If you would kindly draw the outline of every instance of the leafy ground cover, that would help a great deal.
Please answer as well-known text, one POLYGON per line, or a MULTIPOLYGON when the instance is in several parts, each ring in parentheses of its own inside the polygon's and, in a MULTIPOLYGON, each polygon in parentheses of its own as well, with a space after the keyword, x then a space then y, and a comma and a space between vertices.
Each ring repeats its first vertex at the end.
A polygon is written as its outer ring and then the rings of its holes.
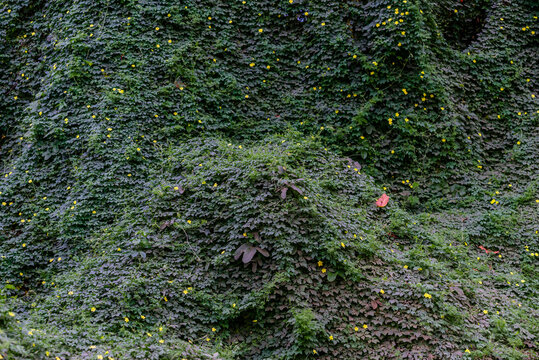
POLYGON ((451 359, 537 359, 539 196, 539 131, 537 33, 539 7, 532 1, 463 0, 285 1, 20 1, 0 2, 0 167, 0 359, 451 359), (383 194, 390 196, 386 206, 375 205, 383 194))

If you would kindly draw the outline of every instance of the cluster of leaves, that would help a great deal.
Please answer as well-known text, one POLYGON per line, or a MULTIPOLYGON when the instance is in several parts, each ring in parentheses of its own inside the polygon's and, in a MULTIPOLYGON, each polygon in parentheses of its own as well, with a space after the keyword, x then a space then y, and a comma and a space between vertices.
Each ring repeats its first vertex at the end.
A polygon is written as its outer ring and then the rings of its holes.
MULTIPOLYGON (((434 355, 441 358, 462 357, 466 348, 484 348, 496 330, 493 320, 505 321, 505 333, 520 344, 521 354, 531 355, 536 332, 526 312, 532 310, 524 299, 534 299, 534 271, 528 258, 530 284, 510 289, 499 279, 482 278, 490 266, 498 266, 495 256, 469 261, 476 251, 448 230, 436 235, 419 223, 428 223, 429 219, 416 219, 391 202, 381 210, 374 203, 381 193, 353 160, 337 158, 315 141, 305 141, 298 132, 282 137, 273 137, 252 147, 222 140, 194 140, 162 150, 161 162, 148 173, 146 190, 130 200, 116 223, 86 241, 89 251, 76 257, 69 269, 59 272, 45 271, 32 308, 20 303, 16 313, 22 313, 44 338, 56 357, 89 358, 105 353, 114 358, 173 358, 172 350, 184 358, 200 358, 188 353, 184 341, 198 347, 212 346, 222 357, 263 358, 274 356, 299 359, 308 356, 347 358, 369 356, 380 359, 434 355), (482 313, 484 308, 501 316, 493 319, 482 313), (481 275, 472 274, 478 267, 481 275)), ((507 339, 500 336, 495 340, 497 355, 508 349, 507 339)), ((44 355, 41 347, 32 353, 38 359, 44 355)), ((522 274, 510 279, 520 281, 522 274)))
MULTIPOLYGON (((227 322, 249 313, 253 316, 263 309, 267 297, 277 285, 294 276, 298 252, 324 261, 338 269, 341 276, 363 277, 355 263, 359 255, 368 256, 376 247, 377 227, 358 220, 369 218, 367 206, 376 195, 370 180, 354 171, 348 163, 329 155, 318 145, 280 138, 274 140, 280 144, 264 144, 251 149, 221 141, 196 141, 174 148, 162 156, 164 162, 151 177, 150 186, 132 205, 119 223, 94 240, 93 254, 77 260, 83 263, 72 272, 66 272, 44 282, 52 291, 35 311, 36 318, 62 310, 52 318, 62 319, 59 323, 95 323, 103 331, 112 333, 145 329, 152 322, 179 332, 191 340, 204 339, 212 325, 227 333, 227 322), (253 247, 262 255, 259 268, 241 265, 254 259, 235 259, 235 252, 253 247), (283 197, 283 186, 294 187, 283 197), (141 273, 153 275, 141 278, 141 273)), ((80 347, 89 345, 79 342, 80 347)))
POLYGON ((371 166, 371 172, 386 180, 391 176, 427 177, 430 192, 455 193, 449 188, 454 170, 473 170, 476 159, 487 160, 490 146, 507 147, 520 140, 524 146, 538 145, 522 131, 537 121, 536 102, 531 96, 536 88, 533 47, 537 44, 532 2, 452 1, 408 1, 404 3, 386 0, 375 2, 292 1, 276 5, 262 1, 230 2, 137 3, 83 2, 74 7, 59 2, 18 2, 6 5, 2 23, 6 38, 3 62, 8 70, 3 76, 6 87, 4 135, 15 138, 28 131, 20 145, 35 138, 48 144, 42 150, 45 158, 62 154, 67 143, 76 152, 82 144, 108 154, 111 146, 128 154, 136 140, 143 142, 210 131, 221 132, 237 140, 256 139, 266 131, 276 132, 290 126, 307 134, 322 134, 329 145, 371 166), (101 141, 111 126, 112 140, 104 147, 101 141), (46 108, 57 99, 64 99, 54 108, 46 108), (484 144, 492 137, 497 133, 495 144, 484 144), (431 172, 438 167, 445 170, 435 176, 431 172))

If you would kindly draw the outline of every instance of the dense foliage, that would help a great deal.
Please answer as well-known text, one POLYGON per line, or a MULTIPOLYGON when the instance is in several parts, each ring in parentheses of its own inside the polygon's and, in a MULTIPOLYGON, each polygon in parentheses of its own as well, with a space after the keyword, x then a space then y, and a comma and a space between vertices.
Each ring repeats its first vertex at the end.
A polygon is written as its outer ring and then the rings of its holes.
POLYGON ((221 1, 81 0, 0 0, 0 280, 0 358, 17 359, 233 359, 391 359, 537 359, 539 197, 538 4, 524 0, 221 1), (391 197, 387 206, 379 209, 374 203, 385 192, 391 197))

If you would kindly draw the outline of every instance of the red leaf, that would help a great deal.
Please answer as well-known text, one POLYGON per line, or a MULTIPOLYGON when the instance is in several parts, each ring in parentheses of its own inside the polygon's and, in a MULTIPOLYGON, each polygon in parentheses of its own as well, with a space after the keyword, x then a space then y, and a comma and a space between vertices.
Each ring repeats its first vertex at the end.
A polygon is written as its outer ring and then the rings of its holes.
POLYGON ((376 201, 376 205, 379 207, 385 207, 387 204, 389 200, 389 198, 385 193, 376 201))
POLYGON ((492 253, 494 254, 498 254, 499 252, 500 251, 495 251, 484 248, 486 247, 480 246, 479 247, 480 249, 485 251, 486 254, 492 253))

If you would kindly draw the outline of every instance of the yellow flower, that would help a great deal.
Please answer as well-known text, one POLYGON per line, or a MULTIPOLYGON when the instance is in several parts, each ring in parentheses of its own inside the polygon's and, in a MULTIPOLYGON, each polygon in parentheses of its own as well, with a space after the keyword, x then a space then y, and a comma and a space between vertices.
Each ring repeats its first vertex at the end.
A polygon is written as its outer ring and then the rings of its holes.
POLYGON ((94 308, 93 306, 91 309, 91 312, 95 312, 96 310, 95 306, 94 308))
POLYGON ((432 295, 431 295, 427 293, 425 293, 424 296, 426 298, 432 298, 432 295))
POLYGON ((12 317, 16 316, 15 315, 15 313, 11 312, 9 312, 8 315, 12 317))
POLYGON ((331 334, 329 337, 329 340, 333 340, 333 336, 331 334))
POLYGON ((165 340, 161 339, 160 338, 159 343, 163 344, 161 343, 164 343, 164 341, 165 340))
POLYGON ((325 273, 326 271, 326 270, 324 267, 321 271, 323 272, 321 273, 325 273))
POLYGON ((365 323, 363 326, 364 329, 367 329, 368 327, 365 323))
POLYGON ((354 326, 354 330, 357 331, 360 329, 356 326, 355 328, 354 326))
POLYGON ((383 289, 381 289, 380 292, 382 294, 384 294, 385 293, 383 289))
POLYGON ((260 32, 258 33, 262 33, 263 31, 263 30, 261 27, 258 31, 260 32))
POLYGON ((323 264, 323 262, 322 261, 318 261, 318 265, 320 268, 323 264))
POLYGON ((124 320, 126 323, 130 321, 129 320, 126 316, 124 319, 124 320))

